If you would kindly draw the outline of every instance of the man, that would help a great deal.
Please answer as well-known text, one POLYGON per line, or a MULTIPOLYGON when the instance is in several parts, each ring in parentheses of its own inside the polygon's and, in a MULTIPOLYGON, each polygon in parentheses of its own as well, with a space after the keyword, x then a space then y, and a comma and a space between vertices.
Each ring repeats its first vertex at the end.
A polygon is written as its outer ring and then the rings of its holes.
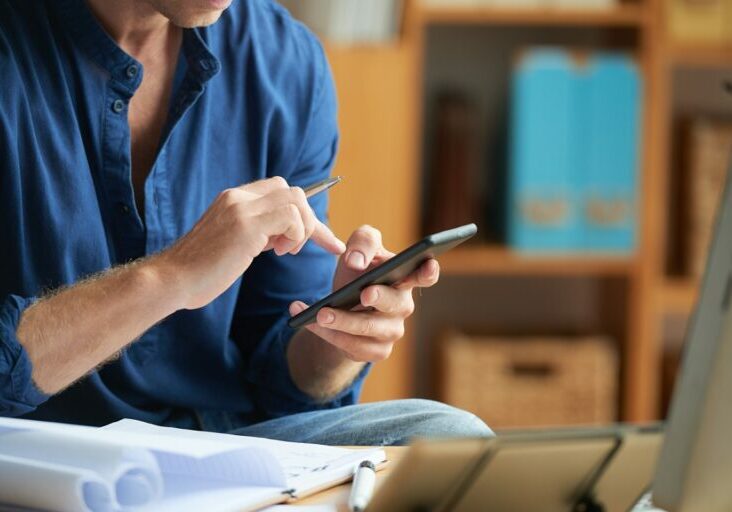
POLYGON ((326 196, 306 200, 301 188, 329 175, 338 141, 333 85, 321 47, 309 33, 271 0, 267 0, 171 0, 0 0, 0 243, 2 258, 0 277, 0 414, 38 419, 98 425, 129 417, 158 424, 332 444, 399 444, 416 435, 486 435, 489 431, 475 416, 432 402, 415 400, 355 406, 369 363, 388 357, 413 309, 411 289, 435 284, 439 271, 436 261, 427 262, 399 287, 372 286, 362 293, 363 312, 321 310, 317 324, 294 333, 286 324, 288 316, 392 255, 382 245, 378 230, 363 226, 344 244, 325 226, 326 196))

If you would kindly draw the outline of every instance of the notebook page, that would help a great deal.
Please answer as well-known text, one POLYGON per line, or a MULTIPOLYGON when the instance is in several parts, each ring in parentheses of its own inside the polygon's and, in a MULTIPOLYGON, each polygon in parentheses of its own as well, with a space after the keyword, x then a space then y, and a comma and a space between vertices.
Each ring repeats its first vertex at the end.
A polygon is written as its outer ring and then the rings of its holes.
POLYGON ((177 487, 172 489, 170 494, 166 493, 160 502, 141 508, 136 508, 134 512, 245 512, 259 510, 266 506, 284 502, 288 496, 283 494, 282 488, 252 487, 230 487, 213 489, 200 486, 200 482, 182 479, 177 487))
POLYGON ((381 449, 358 449, 352 450, 338 458, 331 461, 327 470, 305 472, 287 481, 293 490, 292 498, 301 498, 340 483, 346 482, 352 479, 355 470, 362 461, 369 460, 377 467, 387 461, 385 452, 381 449))
POLYGON ((288 484, 286 476, 282 468, 269 452, 259 447, 232 447, 228 451, 203 458, 193 458, 178 454, 155 450, 151 450, 157 460, 164 478, 166 489, 170 486, 169 479, 188 476, 198 480, 209 482, 209 487, 224 486, 230 485, 256 487, 277 487, 285 490, 288 484))

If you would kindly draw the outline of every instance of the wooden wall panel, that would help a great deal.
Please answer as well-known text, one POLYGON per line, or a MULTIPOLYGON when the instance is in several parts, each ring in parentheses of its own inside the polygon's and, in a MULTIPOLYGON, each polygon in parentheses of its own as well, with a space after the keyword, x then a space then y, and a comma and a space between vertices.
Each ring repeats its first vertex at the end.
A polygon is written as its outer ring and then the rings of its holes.
MULTIPOLYGON (((346 178, 331 192, 330 222, 336 233, 344 239, 358 226, 369 224, 382 231, 387 248, 396 252, 414 242, 417 236, 419 193, 417 156, 418 117, 416 111, 419 93, 415 73, 417 61, 413 45, 404 42, 388 46, 343 48, 330 46, 327 51, 335 79, 339 100, 339 120, 341 132, 341 146, 334 173, 346 178)), ((363 401, 370 401, 408 397, 414 394, 413 339, 411 332, 399 343, 390 359, 376 365, 364 388, 363 401)))

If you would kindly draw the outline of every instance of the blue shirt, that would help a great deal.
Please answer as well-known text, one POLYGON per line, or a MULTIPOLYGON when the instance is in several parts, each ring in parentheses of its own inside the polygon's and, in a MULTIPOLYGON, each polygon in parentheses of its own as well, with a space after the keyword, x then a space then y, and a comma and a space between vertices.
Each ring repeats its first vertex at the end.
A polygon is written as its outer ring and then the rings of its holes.
MULTIPOLYGON (((279 174, 293 185, 305 186, 327 177, 333 164, 338 141, 334 87, 323 51, 315 37, 271 0, 239 0, 211 27, 185 30, 175 88, 157 158, 144 186, 144 220, 137 213, 131 181, 130 134, 126 107, 141 82, 145 69, 113 42, 81 0, 0 0, 0 395, 0 415, 98 425, 125 418, 172 425, 195 426, 223 430, 297 412, 355 403, 363 376, 329 403, 317 403, 294 386, 284 354, 293 332, 286 326, 288 304, 295 299, 311 302, 330 292, 335 258, 310 242, 298 256, 259 255, 241 279, 206 308, 176 313, 148 331, 117 358, 56 396, 46 396, 32 384, 30 360, 15 334, 22 311, 45 292, 71 284, 106 269, 163 250, 190 229, 221 190, 279 174)), ((326 219, 327 197, 322 195, 310 200, 319 218, 326 219)))

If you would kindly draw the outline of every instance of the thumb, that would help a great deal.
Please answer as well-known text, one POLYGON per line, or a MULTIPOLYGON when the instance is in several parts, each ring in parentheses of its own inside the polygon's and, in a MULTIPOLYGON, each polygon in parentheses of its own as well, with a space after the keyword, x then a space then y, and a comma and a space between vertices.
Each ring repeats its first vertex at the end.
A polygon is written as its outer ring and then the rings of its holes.
POLYGON ((304 303, 301 301, 295 301, 290 304, 289 308, 289 312, 291 316, 294 316, 300 313, 309 307, 304 303))
MULTIPOLYGON (((320 326, 316 323, 312 323, 304 327, 304 328, 308 330, 325 341, 331 343, 334 335, 334 332, 326 328, 320 326)), ((294 316, 305 310, 309 306, 301 301, 293 301, 289 307, 289 312, 291 316, 294 316)))

